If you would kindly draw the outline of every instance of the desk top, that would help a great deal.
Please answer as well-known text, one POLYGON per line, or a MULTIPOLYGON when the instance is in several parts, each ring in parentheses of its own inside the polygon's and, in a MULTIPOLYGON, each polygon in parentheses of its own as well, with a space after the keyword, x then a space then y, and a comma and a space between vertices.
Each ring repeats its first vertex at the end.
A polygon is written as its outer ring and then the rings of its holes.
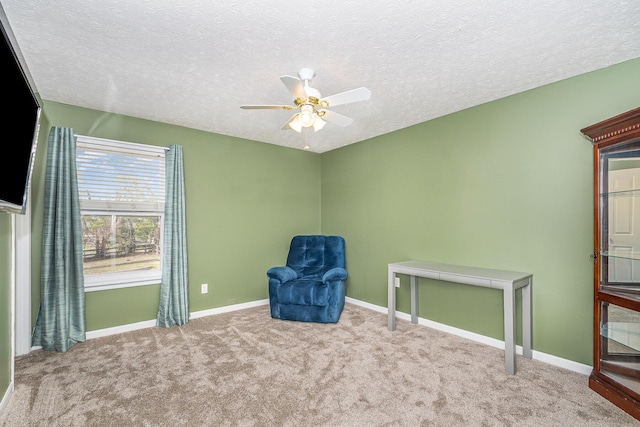
POLYGON ((518 272, 465 266, 447 264, 424 261, 411 260, 402 262, 393 263, 387 264, 390 270, 403 274, 413 275, 441 280, 467 283, 466 277, 472 281, 467 284, 475 284, 481 286, 493 287, 498 282, 502 282, 515 283, 531 277, 531 273, 518 272))

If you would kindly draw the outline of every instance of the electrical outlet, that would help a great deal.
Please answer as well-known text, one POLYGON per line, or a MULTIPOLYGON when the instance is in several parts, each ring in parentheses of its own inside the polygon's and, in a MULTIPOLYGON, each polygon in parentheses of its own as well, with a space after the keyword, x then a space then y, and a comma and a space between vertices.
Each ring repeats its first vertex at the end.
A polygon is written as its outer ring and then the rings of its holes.
POLYGON ((205 294, 208 293, 208 284, 201 284, 201 294, 205 294))
POLYGON ((395 277, 395 287, 398 288, 400 287, 400 279, 399 277, 395 277))

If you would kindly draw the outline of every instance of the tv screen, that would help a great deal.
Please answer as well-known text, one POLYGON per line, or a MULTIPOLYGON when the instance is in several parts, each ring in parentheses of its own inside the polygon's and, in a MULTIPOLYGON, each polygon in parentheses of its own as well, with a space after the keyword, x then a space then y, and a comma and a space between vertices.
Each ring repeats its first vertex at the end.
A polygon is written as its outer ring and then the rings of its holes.
POLYGON ((0 78, 5 89, 3 95, 4 107, 0 118, 5 135, 3 147, 4 153, 0 158, 0 211, 22 214, 26 213, 26 206, 38 135, 40 114, 40 105, 27 79, 22 65, 10 41, 9 34, 3 19, 2 26, 2 45, 0 54, 3 73, 0 78))

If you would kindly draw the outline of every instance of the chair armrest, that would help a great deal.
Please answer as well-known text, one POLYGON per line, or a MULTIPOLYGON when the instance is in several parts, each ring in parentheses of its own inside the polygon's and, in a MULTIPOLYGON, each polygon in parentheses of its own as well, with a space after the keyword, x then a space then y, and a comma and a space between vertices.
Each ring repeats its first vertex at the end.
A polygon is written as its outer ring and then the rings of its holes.
POLYGON ((343 268, 337 267, 329 270, 323 275, 322 282, 326 284, 327 284, 327 282, 339 280, 343 280, 347 278, 347 271, 343 268))
POLYGON ((288 266, 281 266, 279 267, 274 267, 268 270, 267 273, 268 277, 279 280, 282 283, 295 279, 298 277, 296 272, 288 266))

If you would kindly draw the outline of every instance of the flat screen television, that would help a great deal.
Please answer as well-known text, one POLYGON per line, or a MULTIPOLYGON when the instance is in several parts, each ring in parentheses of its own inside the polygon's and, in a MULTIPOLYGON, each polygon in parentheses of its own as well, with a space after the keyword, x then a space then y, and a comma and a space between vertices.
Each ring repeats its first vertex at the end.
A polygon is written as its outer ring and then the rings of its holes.
POLYGON ((8 212, 25 215, 39 129, 41 106, 25 74, 25 70, 10 40, 10 29, 5 27, 6 20, 2 19, 2 43, 0 55, 3 72, 0 76, 0 81, 5 89, 3 93, 3 110, 0 114, 0 119, 5 136, 3 140, 3 153, 0 157, 0 211, 8 212))

